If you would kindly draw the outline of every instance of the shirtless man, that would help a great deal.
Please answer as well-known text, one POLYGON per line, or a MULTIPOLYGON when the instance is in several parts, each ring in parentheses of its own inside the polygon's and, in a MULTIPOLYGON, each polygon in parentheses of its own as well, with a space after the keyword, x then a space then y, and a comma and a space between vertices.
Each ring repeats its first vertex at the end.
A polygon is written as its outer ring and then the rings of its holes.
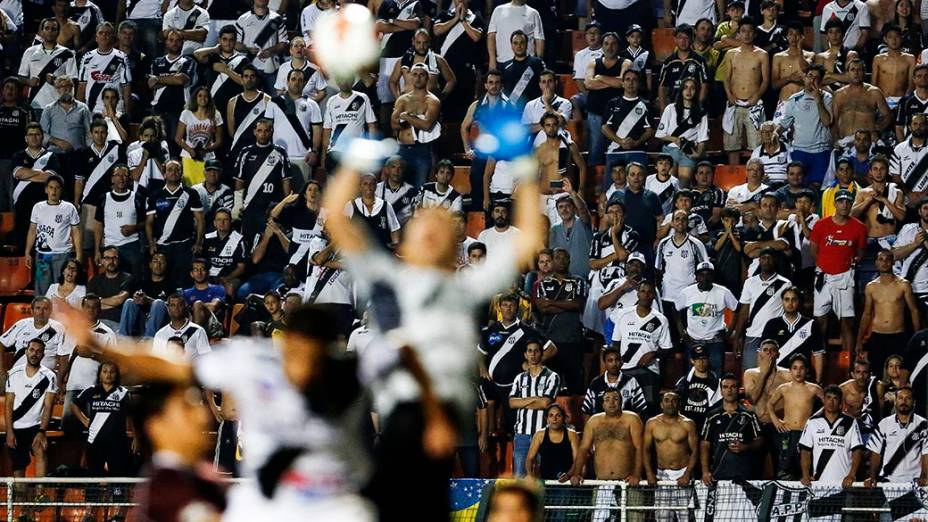
POLYGON ((568 168, 572 162, 577 168, 579 175, 579 187, 585 187, 586 177, 586 164, 575 142, 569 140, 560 132, 560 117, 553 113, 546 113, 541 119, 541 125, 546 138, 543 142, 536 146, 535 150, 539 165, 540 181, 540 187, 543 194, 552 194, 562 192, 561 188, 552 186, 552 182, 557 182, 568 177, 568 168))
POLYGON ((885 156, 877 155, 871 159, 868 172, 868 177, 871 184, 857 192, 851 211, 852 216, 862 220, 867 226, 868 238, 881 238, 897 234, 897 222, 904 221, 906 214, 903 191, 895 183, 889 182, 889 163, 885 156))
POLYGON ((799 476, 799 459, 798 442, 807 420, 817 408, 815 398, 824 399, 822 388, 817 384, 806 382, 808 362, 804 354, 795 354, 789 358, 789 371, 790 381, 779 386, 775 389, 768 404, 773 424, 777 431, 776 444, 779 451, 779 456, 776 467, 778 480, 796 480, 799 476), (776 414, 782 403, 783 418, 776 414))
POLYGON ((879 276, 865 286, 865 300, 856 347, 856 357, 862 357, 862 353, 865 349, 871 368, 883 368, 886 358, 891 355, 904 353, 909 337, 906 333, 906 308, 910 315, 914 330, 921 330, 920 317, 911 284, 908 280, 893 273, 893 253, 886 248, 878 252, 875 263, 879 276))
POLYGON ((872 67, 872 81, 875 86, 881 89, 887 98, 887 104, 894 112, 902 97, 914 90, 914 81, 913 77, 916 60, 915 56, 902 51, 902 33, 898 25, 891 23, 883 27, 883 40, 889 50, 874 57, 872 67))
POLYGON ((786 26, 786 39, 789 47, 784 51, 774 54, 771 72, 771 81, 773 89, 779 89, 779 102, 783 103, 791 96, 804 88, 804 77, 815 58, 815 52, 802 50, 802 43, 804 35, 804 30, 801 24, 797 22, 788 22, 786 26))
MULTIPOLYGON (((777 387, 789 381, 790 375, 788 370, 778 366, 779 347, 774 340, 765 340, 761 342, 757 357, 757 367, 745 370, 743 379, 746 397, 754 406, 754 412, 757 416, 761 426, 761 431, 771 442, 775 439, 777 431, 772 422, 772 417, 769 406, 769 400, 777 387)), ((770 455, 776 460, 777 447, 771 444, 768 448, 774 452, 770 455)))
POLYGON ((415 33, 412 44, 411 53, 407 52, 404 57, 396 61, 389 79, 389 88, 397 98, 404 93, 408 93, 413 90, 411 74, 413 67, 421 63, 426 66, 428 77, 428 90, 444 99, 454 88, 456 84, 455 75, 445 59, 437 53, 431 51, 431 37, 428 30, 420 27, 415 33), (439 90, 439 77, 444 79, 444 88, 439 90), (411 61, 408 59, 411 54, 411 61))
POLYGON ((877 421, 883 417, 881 410, 882 400, 877 392, 877 378, 872 376, 870 363, 866 360, 859 359, 854 362, 849 379, 840 385, 843 394, 844 412, 857 419, 865 444, 877 421))
POLYGON ((854 59, 848 63, 849 84, 839 89, 834 96, 832 106, 832 112, 835 117, 835 135, 838 140, 836 145, 847 146, 852 142, 855 131, 859 129, 876 129, 872 132, 874 142, 878 141, 880 133, 892 124, 892 117, 884 95, 880 88, 864 82, 864 63, 859 59, 854 59))
MULTIPOLYGON (((662 413, 646 422, 644 430, 644 468, 648 483, 655 486, 658 481, 675 480, 679 488, 661 488, 656 491, 655 506, 675 506, 686 505, 691 493, 681 487, 689 485, 699 452, 699 441, 695 423, 690 419, 679 414, 680 398, 675 391, 664 392, 661 402, 662 413), (656 458, 656 471, 651 460, 651 449, 653 445, 656 458)), ((670 522, 678 519, 676 511, 672 510, 655 511, 655 519, 660 522, 670 522)), ((681 512, 679 520, 686 520, 686 516, 681 512)))
POLYGON ((441 129, 440 123, 437 123, 441 104, 438 97, 428 91, 428 71, 425 65, 420 63, 413 66, 410 72, 413 91, 397 97, 391 117, 391 125, 400 144, 400 154, 407 162, 414 176, 415 186, 420 187, 427 182, 432 163, 432 152, 430 143, 438 139, 441 129))
POLYGON ((726 111, 734 111, 732 131, 723 133, 724 148, 728 153, 729 165, 738 165, 742 148, 743 137, 747 139, 747 149, 752 150, 760 144, 759 125, 763 119, 763 109, 761 98, 768 88, 770 80, 770 61, 767 52, 753 45, 755 33, 755 25, 748 19, 742 19, 737 34, 741 46, 728 50, 723 60, 723 65, 727 63, 727 74, 724 81, 724 86, 729 105, 726 111))
POLYGON ((859 58, 858 53, 843 46, 844 35, 845 31, 843 23, 839 20, 829 20, 825 26, 825 39, 828 46, 828 50, 815 54, 815 63, 822 65, 825 69, 826 73, 822 81, 822 85, 827 85, 833 93, 851 80, 847 68, 849 62, 859 58))
MULTIPOLYGON (((624 480, 632 486, 638 486, 642 469, 643 425, 639 416, 635 413, 622 410, 622 399, 618 390, 612 389, 605 392, 603 396, 603 412, 591 416, 585 426, 579 450, 576 455, 573 466, 568 474, 571 484, 575 486, 582 482, 585 467, 591 451, 593 452, 594 472, 597 480, 624 480)), ((561 482, 566 481, 568 477, 562 477, 561 482)))
POLYGON ((80 37, 81 28, 79 24, 69 18, 70 12, 70 6, 68 0, 55 0, 52 4, 51 8, 54 18, 59 24, 59 31, 57 43, 66 47, 77 50, 81 46, 80 37))

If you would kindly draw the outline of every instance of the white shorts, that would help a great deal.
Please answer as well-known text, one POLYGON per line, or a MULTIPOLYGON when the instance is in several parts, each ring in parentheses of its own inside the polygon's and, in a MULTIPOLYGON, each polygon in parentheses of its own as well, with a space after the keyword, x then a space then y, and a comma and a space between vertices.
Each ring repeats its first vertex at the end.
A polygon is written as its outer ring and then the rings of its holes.
MULTIPOLYGON (((655 506, 672 508, 687 507, 691 505, 691 499, 693 491, 691 487, 667 486, 659 486, 655 493, 655 506)), ((655 510, 655 519, 657 522, 688 521, 688 510, 667 509, 667 510, 655 510)), ((656 475, 657 481, 675 481, 682 477, 686 472, 686 468, 676 470, 658 469, 656 475)))
POLYGON ((839 318, 851 318, 855 316, 854 297, 854 270, 850 270, 840 274, 827 274, 817 271, 814 287, 814 317, 820 317, 832 312, 839 318))
POLYGON ((291 521, 298 522, 321 520, 328 522, 373 522, 377 519, 373 506, 359 496, 347 494, 338 496, 296 500, 296 498, 282 499, 267 499, 251 484, 239 484, 229 491, 227 508, 222 518, 222 522, 253 522, 257 520, 291 521))

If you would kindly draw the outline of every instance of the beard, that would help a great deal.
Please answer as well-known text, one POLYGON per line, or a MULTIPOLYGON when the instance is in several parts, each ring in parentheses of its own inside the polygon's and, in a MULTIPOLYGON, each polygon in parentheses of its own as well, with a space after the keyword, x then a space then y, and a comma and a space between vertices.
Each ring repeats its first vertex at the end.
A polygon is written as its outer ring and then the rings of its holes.
POLYGON ((497 227, 502 228, 507 226, 509 221, 505 218, 496 218, 494 221, 494 225, 497 227))
POLYGON ((67 93, 59 95, 59 101, 67 103, 70 103, 74 98, 72 93, 67 93))

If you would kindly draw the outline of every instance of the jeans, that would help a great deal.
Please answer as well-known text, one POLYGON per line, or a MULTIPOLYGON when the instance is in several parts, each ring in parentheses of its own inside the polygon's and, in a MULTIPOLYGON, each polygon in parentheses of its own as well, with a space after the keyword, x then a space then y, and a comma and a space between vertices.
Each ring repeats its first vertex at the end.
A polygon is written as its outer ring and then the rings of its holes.
POLYGON ((604 156, 606 145, 606 140, 602 132, 602 116, 588 112, 587 117, 587 142, 589 150, 589 154, 587 162, 588 166, 602 165, 604 161, 604 156))
POLYGON ((137 279, 143 277, 146 267, 145 258, 142 253, 140 241, 133 241, 133 242, 118 246, 117 249, 120 261, 120 270, 131 274, 137 279))
POLYGON ((118 331, 121 336, 141 337, 152 338, 158 330, 168 323, 169 319, 166 303, 160 299, 153 300, 150 306, 147 317, 142 306, 136 304, 131 298, 124 301, 118 331))
POLYGON ((531 443, 532 435, 519 434, 515 434, 513 441, 513 464, 512 471, 514 476, 526 476, 526 459, 531 443))
POLYGON ((37 253, 35 259, 34 291, 36 296, 45 296, 50 285, 57 281, 67 260, 74 257, 74 252, 69 253, 47 254, 37 253))
POLYGON ((742 363, 743 369, 746 370, 757 366, 758 353, 762 339, 759 337, 746 337, 743 344, 742 363))
POLYGON ((131 19, 137 26, 138 44, 141 51, 153 59, 164 54, 160 49, 159 40, 163 24, 161 19, 131 19))
POLYGON ((472 161, 470 169, 470 178, 471 190, 470 194, 471 202, 471 207, 467 210, 472 211, 483 211, 483 184, 484 172, 486 165, 486 159, 475 157, 472 161))
POLYGON ((804 185, 807 187, 814 183, 822 184, 824 180, 830 161, 831 153, 830 149, 820 152, 809 152, 793 149, 792 154, 792 159, 805 165, 804 185))
POLYGON ((279 286, 283 281, 282 275, 278 272, 264 272, 266 273, 256 274, 251 277, 238 289, 237 296, 240 301, 244 301, 250 294, 257 294, 262 296, 267 292, 279 286))
POLYGON ((407 165, 406 180, 412 184, 417 188, 421 188, 428 180, 432 167, 432 149, 430 144, 418 143, 413 144, 401 144, 399 147, 398 155, 404 159, 407 165))

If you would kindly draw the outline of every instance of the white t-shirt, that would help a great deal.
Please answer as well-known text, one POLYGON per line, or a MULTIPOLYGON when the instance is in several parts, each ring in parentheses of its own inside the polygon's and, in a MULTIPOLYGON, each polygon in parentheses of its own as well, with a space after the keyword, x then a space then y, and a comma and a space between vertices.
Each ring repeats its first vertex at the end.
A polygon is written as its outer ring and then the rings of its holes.
POLYGON ((740 298, 739 303, 749 305, 750 315, 750 322, 744 335, 756 338, 761 337, 765 326, 769 320, 779 317, 783 314, 782 301, 782 293, 793 286, 789 279, 779 274, 775 274, 769 279, 765 280, 759 275, 753 276, 746 279, 740 298))
MULTIPOLYGON (((207 10, 194 4, 190 10, 184 10, 178 5, 171 8, 165 13, 162 23, 162 32, 169 29, 186 30, 191 30, 204 29, 208 31, 210 24, 210 17, 207 10)), ((203 43, 192 40, 184 39, 181 55, 192 55, 195 51, 203 46, 203 43)))
POLYGON ((905 426, 900 423, 896 414, 886 417, 880 421, 868 440, 867 449, 875 456, 882 456, 882 464, 879 476, 890 482, 901 483, 910 482, 920 477, 922 467, 921 463, 924 456, 928 454, 928 424, 927 420, 914 412, 905 426), (887 465, 892 462, 896 463, 892 467, 887 465), (899 458, 893 458, 898 454, 899 458))
MULTIPOLYGON (((66 391, 81 391, 96 384, 97 373, 100 363, 94 359, 76 355, 72 359, 66 385, 66 391)), ((116 334, 105 324, 98 321, 91 329, 94 336, 99 344, 107 347, 116 341, 116 334)), ((76 346, 75 340, 70 336, 65 335, 63 342, 58 346, 57 356, 71 356, 76 346)))
POLYGON ((173 348, 168 346, 169 339, 173 337, 180 337, 184 342, 184 356, 189 360, 211 352, 211 349, 206 331, 200 326, 189 320, 179 328, 175 329, 170 322, 159 330, 156 333, 153 339, 152 352, 158 354, 170 353, 173 348))
POLYGON ((522 30, 528 36, 527 51, 530 56, 534 55, 534 39, 544 40, 543 26, 541 17, 538 11, 527 5, 517 6, 511 3, 507 3, 498 6, 493 10, 486 33, 495 34, 497 62, 501 63, 511 61, 514 57, 509 37, 517 30, 522 30))
POLYGON ((62 201, 55 205, 51 205, 46 201, 41 201, 34 206, 31 213, 30 222, 36 226, 35 248, 38 254, 58 254, 74 252, 74 248, 71 237, 71 228, 80 225, 80 215, 72 203, 66 201, 62 201))
POLYGON ((850 471, 853 451, 865 449, 861 436, 858 422, 852 417, 842 412, 834 424, 829 423, 823 412, 819 411, 809 418, 804 427, 798 444, 800 449, 812 452, 812 469, 816 472, 812 479, 817 482, 826 483, 840 484, 850 471))
POLYGON ((683 290, 676 302, 677 309, 681 312, 685 310, 687 321, 687 334, 694 340, 708 341, 717 338, 719 334, 725 330, 724 313, 725 309, 735 311, 738 306, 737 300, 729 289, 715 283, 707 293, 699 289, 697 284, 693 284, 683 290))
POLYGON ((513 226, 509 226, 508 229, 502 232, 497 231, 495 227, 491 227, 482 231, 478 236, 477 240, 486 246, 488 257, 495 255, 496 252, 509 249, 515 238, 521 231, 513 226))
POLYGON ((340 93, 330 97, 327 101, 323 121, 323 128, 332 131, 328 149, 340 151, 347 147, 352 138, 362 136, 367 130, 368 124, 378 122, 369 99, 365 93, 353 92, 346 98, 342 97, 340 93))
MULTIPOLYGON (((300 16, 300 30, 307 46, 309 46, 312 42, 312 34, 319 17, 327 10, 319 9, 317 2, 312 2, 303 9, 300 16)), ((336 3, 333 7, 338 10, 338 6, 336 3)))
POLYGON ((675 20, 675 27, 683 24, 687 24, 691 26, 695 26, 697 21, 703 18, 708 18, 714 26, 718 20, 716 10, 716 2, 712 0, 686 0, 680 8, 675 20))
POLYGON ((59 295, 59 283, 54 283, 47 289, 46 296, 53 300, 53 307, 56 299, 63 299, 67 304, 76 309, 80 308, 82 299, 86 292, 86 285, 76 285, 72 292, 66 296, 59 295))
POLYGON ((603 56, 602 48, 593 50, 588 47, 586 47, 575 54, 573 66, 573 79, 584 79, 588 64, 603 56))
MULTIPOLYGON (((655 138, 661 138, 673 135, 678 126, 678 121, 676 108, 675 104, 671 103, 665 107, 663 112, 657 129, 655 133, 655 138)), ((694 143, 700 143, 709 141, 708 124, 708 117, 704 113, 699 123, 683 132, 678 137, 694 143)), ((682 119, 686 119, 689 114, 689 109, 684 109, 684 114, 682 119)), ((677 147, 676 143, 668 143, 668 147, 677 147)))
POLYGON ((13 424, 13 429, 24 429, 36 426, 40 424, 44 408, 44 399, 47 394, 57 394, 56 378, 55 373, 42 365, 30 378, 27 374, 25 365, 10 369, 5 388, 5 393, 14 393, 13 407, 14 411, 13 424), (15 412, 22 404, 27 399, 35 402, 22 415, 17 418, 15 412), (31 397, 36 393, 42 394, 38 397, 31 397))
POLYGON ((56 357, 59 345, 63 340, 64 326, 52 318, 42 328, 36 328, 32 317, 19 320, 0 336, 0 345, 14 351, 14 360, 12 367, 14 368, 25 364, 25 349, 31 340, 37 338, 41 339, 46 343, 45 353, 42 361, 42 365, 53 370, 58 366, 56 357))
MULTIPOLYGON (((186 125, 185 143, 192 148, 199 146, 206 146, 212 137, 215 129, 219 132, 223 132, 224 121, 220 111, 216 110, 213 118, 199 119, 195 113, 186 108, 180 115, 179 121, 186 125)), ((215 152, 207 152, 202 159, 206 160, 215 158, 215 152)), ((192 156, 185 150, 181 150, 181 156, 187 158, 192 156)))
MULTIPOLYGON (((622 370, 632 369, 639 366, 639 361, 645 354, 661 350, 670 350, 672 346, 667 318, 653 309, 644 317, 639 316, 636 305, 622 310, 614 316, 614 326, 612 341, 620 343, 620 347, 623 363, 622 370)), ((659 373, 658 359, 655 357, 647 368, 655 373, 659 373)))
POLYGON ((37 78, 41 81, 38 87, 30 87, 30 95, 35 94, 32 98, 31 107, 41 109, 47 105, 58 100, 58 96, 55 86, 51 83, 47 82, 45 77, 38 77, 43 73, 49 73, 58 76, 67 75, 74 79, 77 75, 77 64, 74 51, 58 44, 50 51, 46 50, 41 43, 27 48, 21 59, 18 74, 25 78, 37 78), (59 63, 57 67, 53 65, 59 63))

